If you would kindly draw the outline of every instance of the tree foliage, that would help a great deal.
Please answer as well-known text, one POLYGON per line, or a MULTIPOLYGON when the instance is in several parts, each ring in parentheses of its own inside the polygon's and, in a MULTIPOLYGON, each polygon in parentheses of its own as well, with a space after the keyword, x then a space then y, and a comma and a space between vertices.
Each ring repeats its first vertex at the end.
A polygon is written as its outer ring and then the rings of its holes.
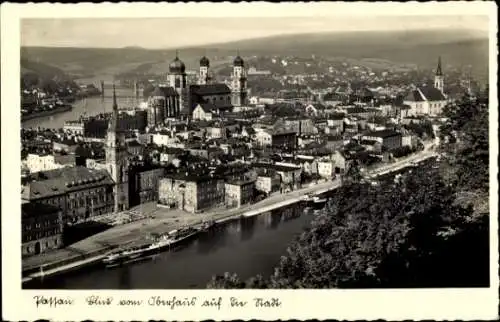
POLYGON ((448 106, 445 110, 447 121, 441 128, 441 138, 453 138, 443 149, 450 155, 444 162, 455 175, 452 181, 443 176, 440 168, 431 163, 425 164, 406 173, 397 181, 386 181, 377 186, 361 184, 355 165, 348 173, 342 186, 331 199, 326 209, 312 220, 311 227, 305 231, 290 246, 272 275, 264 279, 260 277, 244 282, 234 275, 214 277, 218 285, 212 283, 208 287, 231 288, 235 287, 283 288, 436 287, 483 287, 489 285, 489 240, 488 213, 477 214, 471 205, 462 206, 457 200, 457 192, 469 191, 475 193, 488 191, 488 98, 472 99, 467 97, 454 105, 448 106))
POLYGON ((489 139, 488 100, 487 96, 476 98, 472 98, 468 96, 464 96, 464 98, 455 104, 447 106, 444 111, 445 116, 447 120, 440 128, 440 136, 443 143, 442 148, 448 155, 447 160, 453 173, 452 178, 452 182, 460 190, 480 190, 486 192, 489 188, 489 139))

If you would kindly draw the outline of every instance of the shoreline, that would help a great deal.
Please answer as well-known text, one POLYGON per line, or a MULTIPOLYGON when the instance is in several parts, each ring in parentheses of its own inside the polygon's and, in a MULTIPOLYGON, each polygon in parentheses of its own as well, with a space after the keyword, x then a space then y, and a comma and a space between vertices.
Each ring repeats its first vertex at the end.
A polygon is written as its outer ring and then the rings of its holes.
MULTIPOLYGON (((82 255, 84 258, 45 270, 41 269, 26 276, 22 276, 22 283, 23 285, 27 283, 45 278, 49 278, 68 273, 90 266, 96 266, 100 263, 107 253, 120 247, 111 247, 98 251, 96 255, 86 255, 88 256, 82 255)), ((217 214, 209 218, 214 221, 216 225, 226 224, 231 221, 260 215, 269 211, 293 205, 304 201, 302 197, 298 197, 262 207, 261 208, 253 210, 246 209, 234 214, 230 214, 217 218, 217 214)), ((195 223, 187 226, 189 228, 193 228, 198 229, 201 223, 195 223)), ((326 191, 334 190, 340 187, 340 185, 335 185, 326 191)), ((41 266, 41 267, 52 266, 50 263, 41 266)), ((324 193, 325 192, 321 192, 317 194, 324 193)), ((198 236, 194 236, 195 239, 198 236)), ((160 251, 162 254, 164 251, 160 251)))
POLYGON ((70 111, 73 109, 73 106, 68 104, 63 106, 59 108, 56 108, 52 110, 44 111, 25 115, 21 115, 21 123, 38 118, 49 116, 56 114, 57 114, 70 111))
MULTIPOLYGON (((185 223, 184 226, 195 228, 201 224, 203 220, 212 220, 217 224, 221 224, 244 217, 249 217, 259 215, 272 210, 290 206, 296 203, 303 202, 306 194, 319 195, 323 193, 337 189, 342 186, 339 180, 337 179, 333 181, 328 181, 304 187, 300 189, 283 194, 272 196, 257 203, 246 205, 240 208, 236 208, 221 210, 216 209, 212 212, 185 223), (285 200, 277 200, 269 204, 273 199, 284 199, 285 200)), ((98 249, 93 249, 83 254, 61 260, 56 260, 50 263, 38 265, 23 270, 22 285, 41 278, 59 275, 98 263, 107 253, 120 246, 113 246, 109 245, 98 249), (52 267, 43 272, 44 267, 52 267)), ((419 153, 398 161, 394 164, 372 170, 371 178, 387 173, 393 172, 409 166, 417 159, 424 160, 433 156, 433 154, 427 155, 423 153, 419 153)), ((144 233, 140 228, 125 244, 139 243, 144 233)), ((116 237, 125 236, 129 233, 124 229, 132 227, 130 223, 116 229, 126 231, 121 233, 116 237)), ((162 228, 160 223, 155 223, 154 227, 150 222, 149 229, 162 228)), ((163 226, 162 232, 170 231, 173 227, 169 227, 163 226)), ((146 225, 143 221, 141 224, 146 225)))

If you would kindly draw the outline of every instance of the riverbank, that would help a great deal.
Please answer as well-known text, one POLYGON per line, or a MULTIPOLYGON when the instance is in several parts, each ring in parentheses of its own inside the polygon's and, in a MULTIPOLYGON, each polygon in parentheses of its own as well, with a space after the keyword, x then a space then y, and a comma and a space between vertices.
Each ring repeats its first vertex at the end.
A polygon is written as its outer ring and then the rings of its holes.
MULTIPOLYGON (((214 209, 200 214, 192 214, 179 210, 164 209, 153 203, 140 206, 134 210, 139 210, 148 218, 136 222, 114 227, 63 249, 40 255, 23 260, 23 283, 41 277, 40 268, 44 271, 43 276, 48 276, 60 274, 96 263, 100 257, 112 250, 132 243, 137 244, 146 242, 146 237, 152 233, 161 234, 186 226, 195 227, 205 221, 214 221, 219 224, 242 217, 255 216, 276 209, 288 206, 304 200, 304 196, 308 194, 320 194, 340 187, 340 180, 314 183, 310 186, 283 194, 276 194, 255 204, 246 205, 240 208, 229 209, 225 208, 214 209)), ((389 165, 380 167, 381 171, 373 171, 377 174, 400 170, 413 162, 417 162, 432 156, 432 152, 424 151, 389 165)))
POLYGON ((55 108, 54 109, 45 111, 28 114, 25 115, 21 115, 21 122, 22 122, 38 118, 49 116, 60 113, 71 111, 73 107, 72 105, 63 105, 63 106, 55 108))
POLYGON ((23 283, 28 282, 33 279, 60 274, 94 264, 106 253, 126 245, 139 245, 147 242, 146 237, 151 234, 160 234, 184 227, 198 228, 203 222, 210 221, 220 224, 243 217, 254 216, 303 201, 304 195, 319 190, 324 191, 340 187, 340 180, 324 182, 284 194, 277 194, 257 203, 229 209, 225 208, 216 209, 200 214, 192 214, 177 210, 172 210, 159 207, 155 204, 143 205, 142 210, 149 218, 123 225, 117 226, 72 245, 67 248, 28 258, 23 261, 23 283))

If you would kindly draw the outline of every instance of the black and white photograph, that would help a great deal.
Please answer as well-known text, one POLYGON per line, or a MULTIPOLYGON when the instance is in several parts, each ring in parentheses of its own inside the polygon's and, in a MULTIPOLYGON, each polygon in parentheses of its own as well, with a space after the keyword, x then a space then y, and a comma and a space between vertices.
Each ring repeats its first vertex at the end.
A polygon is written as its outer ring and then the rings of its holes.
MULTIPOLYGON (((362 290, 489 289, 497 285, 498 270, 490 258, 499 246, 490 242, 497 229, 497 168, 497 128, 497 98, 492 95, 491 73, 496 73, 496 48, 492 56, 493 16, 487 13, 431 11, 410 13, 425 3, 408 3, 400 15, 376 11, 362 15, 286 15, 287 3, 281 3, 282 15, 214 16, 199 14, 182 16, 87 16, 52 14, 19 18, 18 76, 1 80, 19 86, 7 108, 2 100, 2 140, 16 141, 13 152, 1 154, 16 163, 2 162, 2 177, 10 171, 10 181, 20 180, 20 190, 2 180, 2 194, 9 189, 9 207, 17 208, 6 225, 2 209, 2 235, 20 228, 20 244, 14 242, 21 276, 17 287, 30 292, 72 291, 205 290, 248 290, 274 292, 281 290, 362 290), (18 124, 4 124, 4 113, 14 114, 18 124)), ((254 298, 256 307, 270 308, 282 305, 278 297, 254 298)), ((225 4, 234 13, 244 4, 225 4)), ((148 295, 143 303, 160 300, 148 295)), ((121 5, 108 4, 111 13, 121 5)))

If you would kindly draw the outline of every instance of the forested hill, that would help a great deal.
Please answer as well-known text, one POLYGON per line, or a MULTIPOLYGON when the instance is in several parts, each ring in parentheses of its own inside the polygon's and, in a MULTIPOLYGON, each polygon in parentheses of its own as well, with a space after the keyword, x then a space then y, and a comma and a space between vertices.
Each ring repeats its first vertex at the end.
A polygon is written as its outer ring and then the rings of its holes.
POLYGON ((445 57, 444 64, 455 66, 470 65, 484 74, 488 67, 488 40, 486 35, 466 30, 445 31, 441 30, 421 31, 357 32, 303 34, 277 36, 182 48, 162 49, 148 49, 137 47, 111 48, 67 48, 45 47, 22 47, 21 58, 58 67, 68 73, 125 72, 145 63, 153 63, 152 70, 164 69, 175 56, 175 49, 179 49, 181 57, 189 68, 195 68, 201 56, 205 54, 216 64, 218 60, 225 61, 225 57, 233 57, 238 49, 243 57, 266 55, 309 57, 313 54, 327 58, 335 58, 340 57, 356 59, 367 58, 375 58, 402 63, 416 64, 428 68, 434 68, 438 56, 445 57))
POLYGON ((414 31, 397 31, 383 32, 377 31, 301 34, 277 36, 238 41, 222 44, 217 44, 207 47, 222 50, 238 49, 243 53, 255 54, 298 55, 305 55, 309 56, 313 54, 328 57, 332 56, 354 58, 378 58, 401 62, 413 63, 430 67, 434 67, 436 57, 440 55, 448 58, 446 62, 453 65, 478 64, 484 64, 488 56, 488 40, 486 34, 465 30, 416 30, 414 31))
POLYGON ((42 63, 32 61, 25 59, 21 59, 21 86, 25 88, 33 86, 37 86, 44 87, 43 84, 49 83, 64 84, 71 87, 76 87, 72 77, 62 70, 56 67, 42 63))

